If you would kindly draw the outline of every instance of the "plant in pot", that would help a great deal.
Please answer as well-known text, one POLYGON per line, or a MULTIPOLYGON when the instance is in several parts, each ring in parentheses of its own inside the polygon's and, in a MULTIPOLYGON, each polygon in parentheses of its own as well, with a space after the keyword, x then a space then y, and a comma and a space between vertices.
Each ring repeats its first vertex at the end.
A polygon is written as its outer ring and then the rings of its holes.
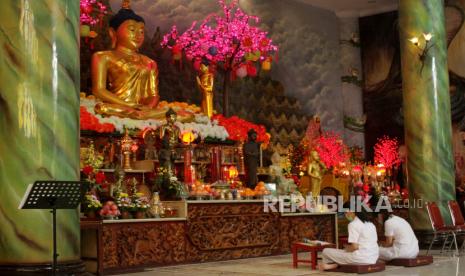
POLYGON ((141 193, 136 193, 132 195, 133 208, 132 210, 134 213, 134 217, 137 219, 141 219, 145 218, 145 214, 148 209, 149 207, 150 209, 150 203, 148 198, 141 193))
POLYGON ((129 219, 130 217, 130 211, 132 211, 134 207, 134 204, 130 197, 129 197, 127 193, 119 193, 117 197, 116 198, 116 204, 121 213, 121 218, 124 219, 129 219))
POLYGON ((89 188, 89 192, 96 195, 98 193, 106 190, 108 186, 104 172, 100 171, 100 169, 103 165, 103 156, 96 154, 93 143, 92 141, 87 152, 87 155, 84 161, 84 166, 82 169, 82 175, 86 181, 90 184, 89 188))
POLYGON ((85 212, 86 217, 91 219, 95 219, 97 216, 98 211, 102 208, 102 205, 99 199, 93 194, 86 194, 84 200, 83 204, 80 206, 84 214, 85 212))
POLYGON ((163 167, 159 167, 157 170, 156 175, 154 179, 154 184, 153 186, 154 192, 159 192, 160 196, 162 200, 172 200, 182 198, 187 198, 189 193, 187 188, 185 184, 179 181, 176 176, 172 175, 167 169, 163 167))

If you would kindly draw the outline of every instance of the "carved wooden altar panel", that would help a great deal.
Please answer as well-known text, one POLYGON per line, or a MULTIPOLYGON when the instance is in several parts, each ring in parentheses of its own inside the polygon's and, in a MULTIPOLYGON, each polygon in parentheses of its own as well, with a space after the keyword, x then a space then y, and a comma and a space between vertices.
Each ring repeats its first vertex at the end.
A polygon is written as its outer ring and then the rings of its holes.
POLYGON ((188 204, 188 210, 186 256, 187 262, 195 262, 214 261, 271 255, 279 253, 279 214, 275 213, 263 213, 263 203, 237 203, 235 204, 188 204))
POLYGON ((313 240, 319 240, 336 243, 335 222, 335 215, 314 215, 310 216, 298 216, 280 217, 280 237, 281 243, 280 248, 282 254, 291 252, 291 247, 294 242, 301 242, 305 238, 313 240))
POLYGON ((103 264, 105 270, 112 269, 128 269, 135 267, 165 265, 185 262, 185 222, 156 222, 134 223, 105 224, 103 230, 103 241, 104 245, 103 256, 103 264))

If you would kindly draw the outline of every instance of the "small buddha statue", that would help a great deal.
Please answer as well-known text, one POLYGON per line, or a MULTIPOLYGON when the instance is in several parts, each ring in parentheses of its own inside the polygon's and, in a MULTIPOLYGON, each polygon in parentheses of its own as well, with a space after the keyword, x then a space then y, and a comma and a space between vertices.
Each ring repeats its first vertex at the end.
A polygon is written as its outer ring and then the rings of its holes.
POLYGON ((157 139, 156 138, 156 134, 154 130, 150 130, 146 132, 145 131, 143 137, 145 146, 145 150, 144 159, 147 160, 153 160, 157 159, 157 154, 155 144, 157 139))
POLYGON ((177 114, 174 110, 170 108, 165 114, 166 118, 166 123, 159 127, 159 137, 161 141, 161 147, 159 151, 159 159, 161 167, 167 168, 170 173, 174 175, 173 170, 174 166, 174 162, 177 157, 175 149, 179 143, 180 129, 175 124, 177 118, 177 114))
POLYGON ((318 152, 312 149, 311 154, 311 160, 309 163, 307 172, 311 179, 311 186, 312 196, 314 197, 319 196, 321 185, 322 180, 326 167, 320 160, 318 152))
POLYGON ((201 74, 200 79, 198 75, 196 78, 198 86, 202 93, 203 98, 201 103, 202 111, 205 115, 211 118, 213 114, 213 95, 214 75, 209 70, 208 66, 201 64, 200 68, 201 74))
POLYGON ((115 182, 112 186, 111 184, 110 194, 113 198, 117 198, 119 195, 121 193, 126 191, 126 187, 124 183, 125 173, 125 172, 121 167, 117 166, 115 169, 114 173, 115 177, 115 182))
MULTIPOLYGON (((112 42, 112 50, 93 53, 91 64, 92 84, 92 92, 99 101, 95 107, 96 113, 108 116, 112 115, 136 119, 162 119, 168 108, 156 108, 159 102, 158 81, 158 70, 157 63, 148 57, 137 52, 144 42, 144 30, 145 24, 144 19, 129 8, 129 1, 123 1, 123 7, 109 21, 109 32, 112 42)), ((193 117, 192 114, 186 114, 181 118, 183 121, 193 117)))
POLYGON ((256 142, 257 136, 257 132, 253 129, 248 130, 248 141, 244 144, 243 148, 244 156, 244 161, 246 173, 246 184, 248 188, 254 189, 256 185, 257 181, 257 170, 259 161, 260 149, 260 143, 256 142))

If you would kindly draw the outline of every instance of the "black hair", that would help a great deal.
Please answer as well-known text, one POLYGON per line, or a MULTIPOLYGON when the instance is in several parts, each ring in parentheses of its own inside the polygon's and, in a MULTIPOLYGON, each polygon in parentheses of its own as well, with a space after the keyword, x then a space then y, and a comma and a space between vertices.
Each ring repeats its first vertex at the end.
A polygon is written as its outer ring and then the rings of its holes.
POLYGON ((361 208, 360 212, 355 212, 355 215, 363 222, 372 222, 372 217, 365 209, 361 208))
POLYGON ((258 133, 254 130, 256 129, 251 128, 253 129, 249 129, 248 134, 248 136, 252 135, 253 133, 256 134, 258 133))
POLYGON ((114 29, 115 30, 119 29, 118 28, 124 21, 129 20, 133 20, 137 22, 141 22, 145 24, 145 22, 143 18, 135 13, 133 10, 129 9, 120 9, 117 14, 113 15, 110 20, 109 23, 110 27, 114 29))
POLYGON ((381 209, 379 212, 380 215, 381 213, 383 220, 383 222, 386 222, 387 218, 388 220, 389 218, 393 213, 393 212, 387 209, 381 209))
POLYGON ((363 222, 372 222, 372 216, 361 206, 351 206, 350 202, 346 202, 343 206, 345 208, 347 208, 352 212, 363 222))
POLYGON ((177 113, 171 108, 169 108, 165 114, 166 117, 170 117, 168 116, 175 114, 173 115, 177 115, 177 113))

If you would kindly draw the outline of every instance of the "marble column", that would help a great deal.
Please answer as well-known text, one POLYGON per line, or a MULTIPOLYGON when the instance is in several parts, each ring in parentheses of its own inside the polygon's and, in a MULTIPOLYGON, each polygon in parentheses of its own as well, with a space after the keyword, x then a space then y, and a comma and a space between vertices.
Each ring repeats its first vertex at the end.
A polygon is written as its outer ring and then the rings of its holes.
MULTIPOLYGON (((79 25, 79 1, 59 0, 2 0, 0 11, 0 201, 0 275, 17 275, 3 271, 20 266, 28 267, 50 264, 52 259, 52 218, 50 212, 45 210, 17 210, 28 185, 36 180, 79 180, 79 174, 79 25)), ((73 262, 80 260, 80 234, 78 210, 57 210, 57 234, 59 262, 73 262)))
POLYGON ((362 76, 361 59, 359 39, 359 28, 358 17, 345 17, 339 18, 340 38, 340 46, 342 90, 344 114, 344 141, 350 146, 360 146, 364 151, 365 147, 363 109, 363 98, 361 84, 362 76))
MULTIPOLYGON (((435 201, 440 205, 443 216, 446 220, 450 218, 447 209, 447 201, 455 198, 454 171, 454 164, 452 152, 452 138, 447 54, 443 0, 401 0, 399 4, 399 19, 402 71, 403 87, 403 101, 405 132, 405 140, 407 148, 407 163, 411 204, 414 200, 422 199, 423 203, 427 201, 435 201), (422 33, 432 33, 432 39, 428 45, 433 45, 422 60, 420 56, 425 45, 425 39, 422 33), (413 37, 418 37, 419 41, 418 47, 409 41, 413 37)), ((416 230, 427 230, 432 228, 425 208, 410 209, 410 221, 416 230)))

